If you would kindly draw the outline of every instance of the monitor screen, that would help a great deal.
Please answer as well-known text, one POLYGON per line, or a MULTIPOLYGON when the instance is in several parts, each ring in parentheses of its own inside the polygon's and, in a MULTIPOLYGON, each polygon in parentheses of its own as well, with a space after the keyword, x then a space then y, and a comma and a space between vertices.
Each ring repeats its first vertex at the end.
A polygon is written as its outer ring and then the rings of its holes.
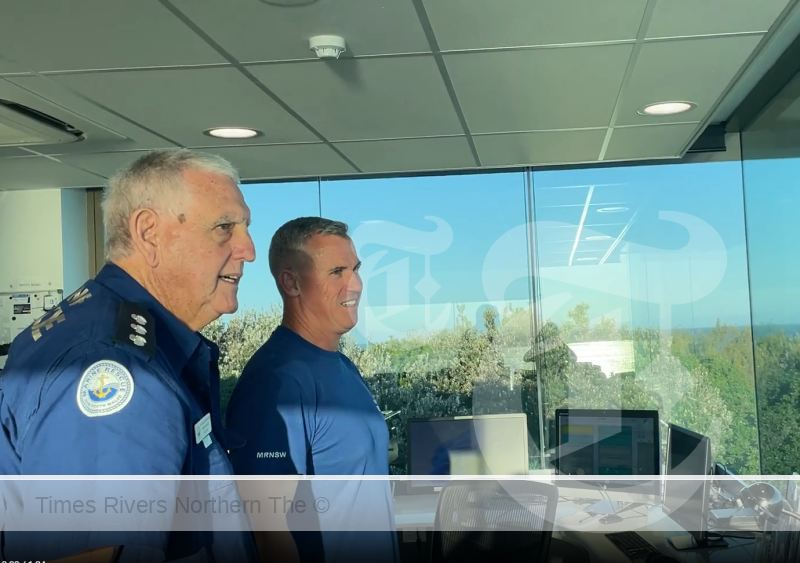
POLYGON ((710 441, 707 437, 670 423, 668 432, 666 470, 662 508, 663 512, 698 540, 704 540, 707 529, 710 480, 703 478, 712 472, 713 463, 711 458, 710 441), (669 476, 697 476, 702 478, 695 480, 671 480, 669 476))
POLYGON ((560 485, 566 488, 589 489, 604 489, 613 495, 643 494, 655 497, 660 496, 660 480, 625 480, 624 476, 659 476, 661 468, 660 433, 658 411, 635 410, 559 409, 555 411, 557 444, 553 464, 558 474, 574 476, 600 476, 608 479, 570 480, 568 484, 560 485))
MULTIPOLYGON (((409 474, 421 476, 462 475, 527 475, 529 469, 527 418, 525 414, 505 414, 421 419, 411 420, 408 424, 408 448, 409 474)), ((407 485, 413 489, 440 487, 447 482, 433 478, 429 480, 410 480, 407 485)))
POLYGON ((591 475, 612 476, 639 475, 651 476, 660 474, 660 437, 657 411, 630 411, 561 409, 556 412, 558 440, 558 448, 556 460, 559 473, 566 475, 591 475))

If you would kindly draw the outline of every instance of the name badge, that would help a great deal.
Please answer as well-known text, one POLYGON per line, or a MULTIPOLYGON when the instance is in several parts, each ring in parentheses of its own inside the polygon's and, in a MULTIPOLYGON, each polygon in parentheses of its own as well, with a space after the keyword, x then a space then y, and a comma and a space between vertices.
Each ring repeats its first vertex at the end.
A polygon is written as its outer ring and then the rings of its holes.
POLYGON ((195 424, 195 430, 196 444, 202 442, 207 449, 211 445, 211 436, 212 426, 210 413, 207 413, 200 421, 195 424))

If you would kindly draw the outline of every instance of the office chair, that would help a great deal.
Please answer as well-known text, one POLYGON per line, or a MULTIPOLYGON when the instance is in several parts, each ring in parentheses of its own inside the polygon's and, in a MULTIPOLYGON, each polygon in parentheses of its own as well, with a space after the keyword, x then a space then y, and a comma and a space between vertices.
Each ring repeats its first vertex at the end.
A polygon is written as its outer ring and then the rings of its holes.
POLYGON ((549 552, 558 499, 558 490, 555 485, 532 481, 505 481, 478 480, 474 481, 451 481, 442 488, 437 506, 431 543, 431 563, 450 563, 511 562, 545 563, 549 552))

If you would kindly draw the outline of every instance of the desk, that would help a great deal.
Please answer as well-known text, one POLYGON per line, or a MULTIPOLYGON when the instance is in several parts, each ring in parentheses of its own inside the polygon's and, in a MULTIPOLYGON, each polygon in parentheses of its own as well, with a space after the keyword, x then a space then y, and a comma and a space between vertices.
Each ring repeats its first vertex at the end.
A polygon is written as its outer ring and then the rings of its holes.
MULTIPOLYGON (((667 542, 668 537, 686 533, 678 525, 662 512, 659 506, 643 506, 621 513, 622 522, 614 524, 602 524, 599 517, 594 517, 582 510, 591 504, 559 499, 552 538, 583 547, 590 555, 591 563, 631 563, 604 535, 617 531, 635 531, 662 553, 685 563, 756 563, 757 544, 755 540, 726 538, 727 549, 716 549, 676 551, 667 542)), ((407 542, 416 537, 422 541, 430 537, 428 533, 433 527, 438 499, 438 494, 400 495, 395 497, 395 518, 401 541, 407 542)), ((581 563, 568 558, 559 558, 554 548, 550 563, 581 563)), ((421 550, 429 549, 429 542, 421 550)))

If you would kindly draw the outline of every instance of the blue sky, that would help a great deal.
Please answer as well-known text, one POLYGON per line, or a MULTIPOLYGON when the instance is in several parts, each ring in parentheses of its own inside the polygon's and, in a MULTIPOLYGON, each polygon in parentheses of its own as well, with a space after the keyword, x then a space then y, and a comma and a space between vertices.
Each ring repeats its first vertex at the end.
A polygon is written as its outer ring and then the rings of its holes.
MULTIPOLYGON (((793 240, 770 230, 786 231, 798 202, 790 181, 800 170, 796 161, 746 163, 747 226, 745 220, 741 162, 732 162, 535 172, 533 178, 540 289, 545 315, 557 322, 581 300, 591 303, 590 316, 607 315, 632 324, 707 327, 719 321, 741 325, 750 323, 748 274, 753 280, 756 323, 793 323, 800 300, 790 286, 798 277, 793 240), (687 226, 658 217, 661 211, 684 213, 693 223, 694 237, 687 226), (603 265, 584 262, 601 256, 627 224, 627 232, 603 265), (586 212, 578 246, 573 243, 584 208, 586 212), (625 206, 626 212, 598 214, 598 211, 625 206), (750 272, 745 241, 746 225, 750 239, 750 272), (585 236, 612 238, 585 242, 585 236), (568 267, 571 248, 575 259, 568 267)), ((270 237, 282 223, 300 216, 321 215, 348 223, 365 267, 365 290, 356 337, 377 340, 427 328, 452 326, 456 303, 465 303, 469 317, 475 319, 488 304, 502 310, 505 303, 527 307, 529 296, 529 242, 525 228, 528 218, 523 171, 487 174, 244 185, 242 189, 253 216, 251 231, 258 252, 255 263, 247 265, 240 292, 241 308, 261 308, 280 301, 266 261, 270 237)))

